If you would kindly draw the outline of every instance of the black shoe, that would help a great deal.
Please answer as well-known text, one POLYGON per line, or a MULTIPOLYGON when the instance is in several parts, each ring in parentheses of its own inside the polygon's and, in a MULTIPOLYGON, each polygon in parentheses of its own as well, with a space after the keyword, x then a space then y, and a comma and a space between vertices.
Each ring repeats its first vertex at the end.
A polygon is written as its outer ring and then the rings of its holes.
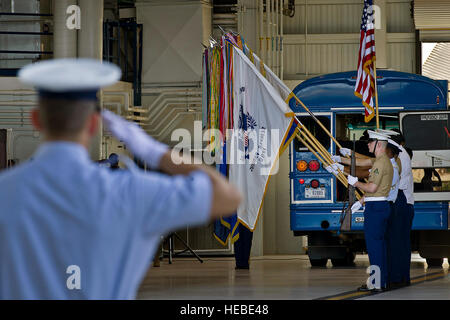
POLYGON ((357 291, 362 292, 367 292, 378 293, 388 291, 388 289, 386 288, 375 288, 369 289, 366 284, 364 284, 358 288, 357 291))
POLYGON ((366 284, 364 284, 358 288, 357 291, 364 292, 368 292, 372 290, 368 288, 366 284))

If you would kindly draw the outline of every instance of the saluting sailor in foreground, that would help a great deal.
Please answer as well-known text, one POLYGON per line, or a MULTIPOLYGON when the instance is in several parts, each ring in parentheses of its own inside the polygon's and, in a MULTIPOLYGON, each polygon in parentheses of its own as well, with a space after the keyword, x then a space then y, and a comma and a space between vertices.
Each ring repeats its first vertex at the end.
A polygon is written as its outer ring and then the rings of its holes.
POLYGON ((391 189, 393 174, 393 168, 390 160, 386 154, 385 150, 388 142, 388 136, 372 131, 368 131, 369 135, 368 147, 370 152, 375 154, 376 158, 371 169, 367 183, 359 182, 358 178, 348 175, 348 183, 364 191, 365 195, 360 201, 365 202, 364 221, 364 230, 367 250, 371 266, 378 266, 380 273, 380 283, 375 283, 374 289, 365 285, 361 286, 359 290, 370 290, 381 291, 387 288, 388 275, 387 254, 387 242, 386 238, 388 225, 388 221, 391 211, 387 198, 391 189))
POLYGON ((102 87, 115 83, 121 76, 117 66, 94 60, 63 59, 46 61, 27 66, 18 75, 23 82, 36 86, 39 91, 39 107, 32 112, 32 123, 43 135, 43 143, 33 156, 33 160, 0 174, 0 202, 3 206, 0 215, 0 299, 135 299, 138 287, 150 265, 161 235, 175 229, 188 225, 204 224, 221 216, 233 214, 241 200, 240 193, 219 174, 206 166, 181 164, 177 166, 169 148, 146 135, 141 128, 109 112, 103 114, 105 122, 114 135, 125 142, 134 155, 143 160, 151 167, 165 173, 148 173, 137 169, 112 171, 101 167, 89 159, 87 148, 96 133, 101 116, 97 107, 96 92, 102 87))

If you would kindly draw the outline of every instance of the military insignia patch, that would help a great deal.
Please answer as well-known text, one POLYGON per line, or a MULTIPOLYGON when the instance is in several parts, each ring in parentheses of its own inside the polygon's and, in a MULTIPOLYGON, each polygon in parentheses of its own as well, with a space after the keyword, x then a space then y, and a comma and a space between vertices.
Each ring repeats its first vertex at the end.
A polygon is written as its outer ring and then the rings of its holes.
POLYGON ((372 172, 375 174, 379 174, 378 168, 377 168, 372 172))

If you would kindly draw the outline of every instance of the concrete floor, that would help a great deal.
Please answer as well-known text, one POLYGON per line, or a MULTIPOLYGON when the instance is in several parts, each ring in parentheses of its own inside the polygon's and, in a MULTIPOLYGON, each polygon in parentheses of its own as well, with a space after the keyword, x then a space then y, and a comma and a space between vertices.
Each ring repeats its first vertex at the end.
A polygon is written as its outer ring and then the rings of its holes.
MULTIPOLYGON (((151 268, 141 285, 137 299, 202 300, 251 299, 262 300, 266 299, 283 300, 306 299, 317 299, 353 291, 367 280, 366 269, 369 265, 367 255, 358 255, 355 262, 355 267, 332 268, 330 260, 326 268, 311 268, 307 256, 303 255, 295 256, 267 256, 251 258, 251 270, 234 270, 234 258, 204 258, 204 264, 193 258, 178 257, 174 259, 172 264, 168 264, 167 259, 162 260, 160 268, 151 268)), ((355 298, 367 300, 372 299, 441 299, 450 300, 450 278, 448 274, 448 264, 445 259, 443 270, 439 268, 427 269, 426 261, 417 255, 413 255, 411 266, 411 278, 417 278, 416 283, 409 287, 369 296, 355 298)))

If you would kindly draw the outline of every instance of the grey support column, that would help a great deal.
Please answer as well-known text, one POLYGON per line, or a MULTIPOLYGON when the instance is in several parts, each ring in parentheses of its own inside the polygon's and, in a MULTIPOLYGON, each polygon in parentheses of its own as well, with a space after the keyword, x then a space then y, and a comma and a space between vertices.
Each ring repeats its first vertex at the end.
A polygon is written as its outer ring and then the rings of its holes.
POLYGON ((70 29, 67 25, 67 19, 70 19, 72 14, 70 12, 68 15, 67 11, 72 12, 69 8, 74 5, 78 5, 76 0, 59 0, 53 2, 54 29, 53 44, 54 58, 70 58, 77 57, 77 28, 70 29))
POLYGON ((79 0, 78 3, 81 10, 81 27, 78 33, 78 57, 83 58, 87 58, 102 59, 103 50, 103 8, 104 10, 103 0, 79 0))
MULTIPOLYGON (((103 55, 103 11, 104 9, 103 0, 78 0, 78 4, 81 10, 81 27, 78 32, 78 58, 92 58, 101 60, 103 55)), ((100 124, 99 133, 94 139, 90 149, 90 155, 93 160, 99 160, 102 156, 102 127, 100 124)), ((103 98, 102 97, 102 92, 100 92, 99 101, 100 105, 102 105, 103 98)))

